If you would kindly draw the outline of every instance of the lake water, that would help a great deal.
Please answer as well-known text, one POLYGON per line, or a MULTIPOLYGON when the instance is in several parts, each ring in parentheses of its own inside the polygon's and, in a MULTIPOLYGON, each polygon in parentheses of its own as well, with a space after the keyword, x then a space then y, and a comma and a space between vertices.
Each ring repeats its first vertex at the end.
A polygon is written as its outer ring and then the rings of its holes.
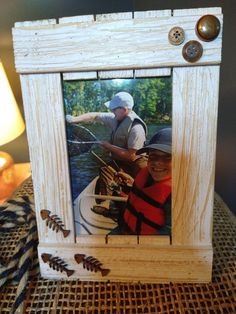
MULTIPOLYGON (((78 156, 71 157, 69 158, 72 195, 73 201, 77 197, 90 182, 94 178, 99 174, 99 168, 104 165, 89 151, 78 156)), ((110 137, 110 132, 107 128, 102 125, 98 124, 87 124, 86 127, 95 135, 97 139, 102 140, 109 141, 110 137)), ((93 151, 106 162, 110 161, 108 152, 103 149, 97 144, 93 144, 91 150, 93 151)), ((169 127, 166 125, 148 125, 148 132, 147 141, 149 141, 152 136, 160 129, 164 127, 169 127)))

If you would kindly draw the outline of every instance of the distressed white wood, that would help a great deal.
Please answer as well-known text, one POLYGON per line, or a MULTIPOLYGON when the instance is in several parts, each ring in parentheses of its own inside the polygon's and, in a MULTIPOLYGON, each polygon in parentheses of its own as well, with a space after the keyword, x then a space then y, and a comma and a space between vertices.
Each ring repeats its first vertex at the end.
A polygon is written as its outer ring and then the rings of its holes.
POLYGON ((135 11, 134 14, 134 19, 147 18, 161 17, 166 16, 170 16, 172 15, 172 11, 170 10, 150 10, 148 11, 135 11))
POLYGON ((107 239, 105 235, 80 235, 76 237, 76 243, 86 245, 105 245, 107 243, 107 239))
POLYGON ((126 281, 155 283, 159 282, 163 283, 172 282, 186 282, 187 277, 189 282, 208 282, 211 280, 212 260, 212 249, 206 246, 196 248, 192 247, 186 247, 162 245, 154 247, 143 245, 126 246, 122 245, 92 246, 86 244, 75 247, 69 244, 65 246, 58 244, 57 246, 47 245, 39 245, 38 251, 39 255, 41 273, 43 277, 53 279, 66 279, 71 280, 78 279, 87 281, 91 280, 100 281, 107 281, 107 280, 124 282, 126 281), (107 276, 102 277, 100 272, 91 272, 83 267, 83 263, 77 264, 74 258, 74 254, 85 254, 85 257, 92 256, 99 260, 103 264, 101 268, 106 268, 111 270, 107 276), (65 272, 56 271, 49 267, 48 263, 44 263, 41 259, 42 253, 50 254, 60 257, 68 264, 67 268, 75 271, 73 275, 68 278, 65 272))
POLYGON ((63 73, 63 80, 81 80, 98 79, 96 78, 103 79, 114 79, 119 78, 148 77, 153 77, 170 76, 171 74, 171 68, 157 68, 155 69, 150 69, 130 70, 126 70, 106 71, 102 71, 94 72, 96 71, 84 72, 69 72, 63 73))
POLYGON ((133 70, 118 70, 116 71, 99 71, 98 73, 98 77, 101 79, 108 79, 125 78, 133 78, 133 70))
POLYGON ((129 14, 117 14, 96 16, 96 22, 90 17, 61 18, 59 25, 49 22, 17 23, 13 31, 16 66, 19 73, 35 73, 28 75, 21 75, 21 80, 32 169, 37 221, 40 241, 39 250, 41 274, 48 278, 66 278, 64 273, 56 272, 41 260, 41 253, 48 253, 61 258, 67 263, 69 269, 74 268, 75 272, 70 279, 157 282, 207 282, 211 279, 212 253, 212 220, 217 110, 219 74, 219 64, 221 60, 221 45, 222 29, 217 39, 211 42, 201 42, 204 50, 202 58, 196 64, 189 64, 182 57, 182 46, 172 46, 168 41, 168 32, 174 26, 182 26, 185 31, 186 41, 196 39, 195 28, 196 23, 203 14, 216 14, 222 23, 221 8, 205 8, 203 9, 175 10, 172 17, 169 12, 142 12, 134 13, 134 20, 129 14), (172 172, 173 180, 172 203, 172 229, 171 242, 169 237, 83 236, 79 236, 75 239, 65 133, 65 125, 60 72, 64 73, 63 78, 72 79, 79 75, 90 76, 98 73, 107 76, 116 73, 135 73, 135 77, 144 75, 153 76, 168 75, 173 67, 173 161, 172 172), (78 253, 93 256, 101 261, 105 267, 112 269, 108 277, 103 277, 98 273, 91 273, 75 263, 74 256, 78 253), (65 225, 71 232, 68 238, 64 238, 60 232, 56 233, 47 227, 40 215, 40 209, 46 209, 59 216, 65 225))
POLYGON ((45 74, 43 75, 22 75, 21 78, 27 133, 30 154, 36 211, 37 222, 40 242, 46 242, 61 243, 74 242, 74 226, 72 209, 71 194, 69 176, 67 154, 65 131, 65 125, 63 104, 61 82, 60 74, 45 74), (70 234, 65 239, 61 232, 57 233, 46 226, 46 221, 41 219, 40 212, 42 209, 46 209, 60 218, 65 225, 65 229, 70 229, 70 234))
POLYGON ((151 236, 139 236, 139 237, 138 241, 139 245, 151 246, 153 247, 163 245, 170 245, 170 237, 166 235, 153 236, 153 235, 151 236))
POLYGON ((135 70, 134 73, 136 74, 134 74, 136 78, 141 77, 153 77, 170 76, 171 74, 171 68, 158 68, 154 69, 145 69, 135 70))
POLYGON ((52 25, 56 24, 56 19, 43 19, 45 20, 28 21, 16 22, 14 25, 15 28, 28 27, 43 26, 52 25))
MULTIPOLYGON (((177 66, 185 65, 193 66, 182 58, 182 49, 183 45, 177 46, 171 45, 168 40, 168 33, 171 28, 176 25, 180 26, 185 30, 186 40, 198 39, 195 33, 195 28, 197 20, 202 16, 200 15, 188 16, 168 16, 151 18, 120 20, 108 20, 91 22, 53 25, 46 26, 24 27, 14 28, 13 33, 16 67, 18 72, 25 73, 35 72, 82 71, 132 69, 177 66)), ((199 61, 193 65, 221 63, 221 44, 222 30, 215 41, 207 42, 201 42, 203 46, 203 55, 199 61)), ((218 18, 222 21, 222 16, 218 14, 218 18)))
POLYGON ((103 14, 99 14, 95 16, 96 21, 100 22, 104 21, 117 20, 125 20, 132 19, 132 12, 122 12, 118 13, 113 13, 103 14))
POLYGON ((93 71, 89 72, 73 72, 63 73, 63 80, 82 80, 97 79, 97 72, 93 71))
POLYGON ((67 17, 59 18, 59 24, 74 23, 90 22, 94 21, 94 15, 80 15, 82 16, 77 16, 67 17))
POLYGON ((209 8, 205 7, 207 8, 202 8, 184 9, 179 9, 173 10, 173 16, 187 16, 192 15, 190 16, 199 15, 207 15, 205 14, 220 15, 222 12, 222 8, 220 7, 213 7, 209 8))
POLYGON ((138 243, 138 237, 136 236, 130 235, 126 236, 120 235, 108 235, 107 238, 107 245, 111 246, 114 245, 124 246, 137 245, 138 243))
POLYGON ((172 177, 173 181, 172 192, 172 244, 184 245, 188 244, 195 245, 210 244, 212 240, 212 219, 214 188, 215 159, 216 141, 217 114, 218 98, 219 74, 219 66, 210 66, 206 67, 173 68, 173 99, 172 114, 173 118, 172 129, 173 152, 172 163, 172 177))

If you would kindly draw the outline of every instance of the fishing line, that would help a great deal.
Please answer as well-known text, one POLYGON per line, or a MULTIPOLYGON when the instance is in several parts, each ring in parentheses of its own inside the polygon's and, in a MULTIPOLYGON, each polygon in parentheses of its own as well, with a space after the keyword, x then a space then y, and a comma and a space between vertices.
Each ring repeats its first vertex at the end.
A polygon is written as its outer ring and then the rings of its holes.
POLYGON ((78 128, 84 129, 87 133, 88 132, 97 142, 98 140, 94 134, 87 128, 81 125, 73 124, 72 125, 74 126, 78 128))
POLYGON ((67 127, 67 139, 69 154, 71 156, 81 155, 82 154, 88 152, 91 148, 93 144, 99 144, 100 141, 99 141, 93 133, 87 128, 81 125, 76 124, 72 123, 74 124, 68 124, 67 127))
POLYGON ((68 139, 66 140, 69 142, 75 144, 92 144, 99 143, 99 141, 76 141, 68 139))

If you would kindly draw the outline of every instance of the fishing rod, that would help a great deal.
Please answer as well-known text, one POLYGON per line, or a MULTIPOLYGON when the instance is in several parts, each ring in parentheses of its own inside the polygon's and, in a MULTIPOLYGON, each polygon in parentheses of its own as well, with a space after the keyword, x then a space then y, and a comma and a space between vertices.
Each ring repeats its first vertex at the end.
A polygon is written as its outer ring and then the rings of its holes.
POLYGON ((98 144, 99 143, 98 139, 97 141, 76 141, 68 139, 66 140, 69 142, 75 144, 96 144, 97 143, 98 144))
POLYGON ((99 199, 104 200, 111 200, 121 202, 127 202, 128 198, 128 196, 122 196, 124 197, 120 196, 106 195, 96 194, 85 194, 84 197, 90 197, 99 199))
POLYGON ((93 151, 90 152, 100 161, 114 174, 123 173, 123 174, 126 178, 127 179, 131 179, 132 181, 133 184, 133 178, 122 170, 123 169, 118 168, 120 169, 118 171, 113 168, 113 167, 108 164, 102 159, 93 151))
POLYGON ((118 173, 113 167, 108 164, 101 158, 93 151, 90 152, 103 164, 108 168, 106 169, 109 169, 112 173, 114 175, 118 173))
POLYGON ((109 165, 101 158, 93 151, 90 152, 99 160, 99 161, 105 165, 105 166, 113 168, 109 165))

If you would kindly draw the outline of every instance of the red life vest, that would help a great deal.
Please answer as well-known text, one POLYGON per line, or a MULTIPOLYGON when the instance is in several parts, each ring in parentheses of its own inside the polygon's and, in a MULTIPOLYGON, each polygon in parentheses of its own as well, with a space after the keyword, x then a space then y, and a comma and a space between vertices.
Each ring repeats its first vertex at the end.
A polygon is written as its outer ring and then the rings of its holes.
POLYGON ((135 181, 130 193, 129 197, 123 217, 124 223, 132 232, 132 233, 146 235, 154 234, 158 234, 158 228, 159 228, 165 225, 165 213, 163 208, 171 194, 171 179, 169 179, 154 183, 152 186, 145 187, 149 174, 147 168, 143 168, 139 173, 135 179, 135 181))

